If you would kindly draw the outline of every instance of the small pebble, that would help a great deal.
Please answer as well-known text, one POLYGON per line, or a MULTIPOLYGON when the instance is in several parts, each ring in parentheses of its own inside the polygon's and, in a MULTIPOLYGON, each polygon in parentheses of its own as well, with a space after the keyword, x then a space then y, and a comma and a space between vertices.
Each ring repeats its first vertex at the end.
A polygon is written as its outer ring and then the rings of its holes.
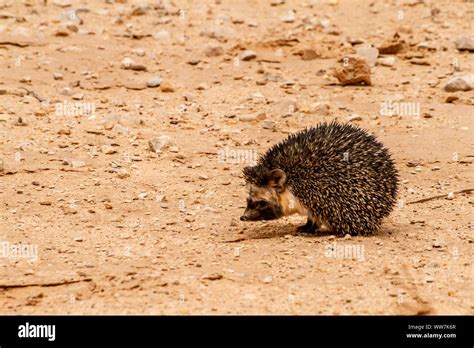
POLYGON ((455 44, 456 48, 460 51, 465 51, 474 52, 474 37, 470 37, 466 36, 464 37, 458 37, 460 38, 456 39, 455 44))
POLYGON ((77 161, 73 160, 72 162, 71 160, 71 165, 73 169, 80 168, 80 167, 84 167, 86 164, 85 162, 81 161, 77 161))
POLYGON ((349 116, 347 120, 350 122, 357 121, 361 121, 362 119, 363 118, 359 115, 357 114, 353 114, 349 116))
POLYGON ((123 59, 121 63, 122 68, 126 69, 130 69, 131 67, 134 63, 134 61, 130 58, 127 57, 123 59))
POLYGON ((390 67, 394 66, 396 59, 395 57, 391 56, 390 57, 386 57, 380 58, 378 59, 378 63, 383 66, 390 67))
POLYGON ((121 179, 122 179, 126 178, 130 176, 130 174, 127 170, 122 168, 123 169, 118 170, 117 172, 117 176, 121 179))
POLYGON ((267 276, 263 279, 263 283, 268 284, 273 282, 273 280, 272 276, 267 276))
POLYGON ((113 146, 108 145, 104 145, 101 147, 101 151, 105 154, 113 154, 117 153, 117 152, 113 146))
POLYGON ((175 88, 174 85, 168 82, 167 82, 160 84, 160 91, 166 93, 175 92, 175 88))
POLYGON ((62 80, 63 78, 63 74, 56 72, 52 74, 54 75, 53 76, 54 80, 62 80))
POLYGON ((256 52, 255 52, 251 50, 244 50, 240 55, 240 59, 244 61, 249 61, 256 58, 257 56, 256 52))
POLYGON ((162 80, 158 75, 147 80, 147 87, 151 88, 158 87, 161 85, 162 80))
POLYGON ((153 38, 159 41, 168 41, 172 38, 171 37, 169 32, 165 30, 162 30, 153 34, 153 38))

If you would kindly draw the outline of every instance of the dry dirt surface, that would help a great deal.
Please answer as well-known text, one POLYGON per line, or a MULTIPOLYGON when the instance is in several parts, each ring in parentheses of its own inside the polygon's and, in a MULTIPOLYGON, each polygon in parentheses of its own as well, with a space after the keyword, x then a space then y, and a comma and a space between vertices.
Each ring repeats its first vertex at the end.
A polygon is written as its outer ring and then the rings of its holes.
POLYGON ((0 208, 0 314, 473 314, 473 162, 474 32, 474 2, 468 1, 390 0, 152 1, 0 0, 0 208), (390 149, 400 173, 401 181, 397 207, 378 233, 368 237, 342 237, 326 233, 313 236, 297 234, 294 229, 307 220, 299 215, 268 222, 240 222, 247 194, 241 172, 270 146, 304 127, 331 120, 356 124, 374 134, 390 149), (353 85, 338 81, 333 72, 360 57, 369 65, 370 82, 353 85))

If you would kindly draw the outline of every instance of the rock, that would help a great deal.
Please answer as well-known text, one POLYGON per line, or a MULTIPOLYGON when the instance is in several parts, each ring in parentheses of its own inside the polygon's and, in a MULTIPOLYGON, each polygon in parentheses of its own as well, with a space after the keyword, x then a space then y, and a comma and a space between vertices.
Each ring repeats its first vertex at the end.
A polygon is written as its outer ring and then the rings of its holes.
POLYGON ((212 280, 219 280, 223 278, 223 275, 218 273, 212 273, 214 274, 204 275, 202 279, 214 281, 212 280))
POLYGON ((285 0, 271 0, 270 3, 271 6, 277 6, 281 5, 285 3, 285 0))
POLYGON ((203 82, 199 84, 197 88, 197 90, 205 90, 209 89, 209 85, 207 83, 203 82))
POLYGON ((69 135, 71 134, 71 130, 68 128, 61 128, 57 133, 57 134, 62 135, 69 135))
POLYGON ((453 200, 455 198, 454 193, 455 192, 449 192, 446 198, 448 200, 453 200))
POLYGON ((430 64, 430 62, 426 60, 422 59, 414 59, 410 60, 410 63, 414 65, 418 65, 429 66, 430 64))
POLYGON ((4 163, 3 159, 0 158, 0 172, 3 172, 5 169, 4 163))
POLYGON ((302 49, 295 54, 301 56, 301 59, 305 61, 312 60, 313 60, 320 57, 320 53, 319 55, 314 49, 306 48, 308 49, 302 49))
POLYGON ((474 37, 470 37, 466 36, 464 37, 460 37, 456 39, 455 43, 456 49, 458 49, 460 51, 465 51, 474 52, 474 37))
POLYGON ((111 130, 114 132, 123 133, 125 133, 129 131, 129 129, 125 127, 124 127, 119 124, 115 124, 115 126, 114 124, 111 130))
POLYGON ((159 76, 155 76, 149 79, 148 79, 146 83, 147 87, 152 88, 159 87, 161 84, 162 80, 159 76))
POLYGON ((393 38, 384 42, 380 45, 377 47, 379 52, 379 54, 396 54, 402 51, 404 47, 404 41, 400 40, 399 35, 395 34, 393 38))
POLYGON ((142 48, 136 48, 132 50, 132 53, 136 55, 142 57, 146 55, 144 54, 146 54, 144 49, 142 48))
POLYGON ((264 276, 263 283, 268 284, 273 282, 273 280, 272 276, 266 276, 265 278, 264 276))
POLYGON ((169 32, 165 30, 162 30, 153 34, 153 38, 159 41, 168 41, 172 38, 171 37, 169 32))
POLYGON ((185 219, 186 222, 193 222, 195 221, 195 217, 193 216, 186 216, 185 219))
POLYGON ((281 20, 282 21, 286 23, 293 23, 295 20, 295 15, 294 11, 290 10, 288 13, 280 18, 281 20))
POLYGON ((201 174, 198 176, 200 180, 209 180, 209 177, 208 176, 204 174, 201 174))
POLYGON ((255 121, 257 120, 257 116, 255 115, 244 115, 239 117, 239 120, 243 122, 250 122, 255 121))
POLYGON ((168 200, 166 196, 162 194, 157 194, 155 198, 155 200, 159 203, 164 203, 168 202, 168 200))
POLYGON ((396 58, 392 56, 388 57, 382 57, 378 59, 378 63, 383 66, 391 67, 395 64, 396 58))
POLYGON ((174 85, 168 82, 167 82, 160 84, 160 88, 161 92, 168 93, 175 92, 175 89, 174 85))
POLYGON ((340 35, 341 33, 341 31, 335 26, 334 25, 330 26, 324 27, 323 32, 330 35, 340 35))
POLYGON ((74 169, 82 167, 83 167, 87 164, 83 161, 73 160, 69 163, 71 163, 71 167, 74 169))
POLYGON ((212 28, 203 32, 199 35, 204 36, 205 36, 216 39, 220 41, 227 41, 227 40, 236 36, 236 33, 234 29, 230 27, 222 26, 218 26, 213 28, 212 28))
POLYGON ((433 51, 433 52, 437 50, 437 48, 435 44, 433 42, 429 41, 424 41, 419 43, 415 46, 419 49, 425 49, 429 51, 433 51))
POLYGON ((251 50, 246 50, 240 53, 240 59, 244 61, 249 61, 256 58, 257 56, 256 52, 255 52, 251 50))
POLYGON ((54 80, 61 80, 63 79, 63 75, 61 73, 57 72, 56 72, 52 74, 54 75, 53 76, 54 80))
POLYGON ((101 148, 102 153, 107 154, 113 154, 117 153, 117 152, 113 146, 107 145, 103 145, 101 148))
POLYGON ((54 36, 62 37, 66 37, 69 36, 69 32, 67 28, 64 26, 62 26, 58 28, 54 31, 54 36))
POLYGON ((379 52, 377 48, 371 47, 359 47, 357 50, 357 55, 362 58, 366 59, 370 67, 371 67, 375 66, 379 52))
POLYGON ((132 64, 129 69, 131 70, 138 71, 147 71, 147 67, 145 65, 141 64, 132 64))
POLYGON ((452 103, 457 100, 459 100, 459 97, 454 95, 451 95, 447 97, 445 101, 447 103, 452 103))
POLYGON ((447 81, 447 82, 444 87, 444 90, 448 92, 464 91, 468 91, 474 89, 474 74, 468 74, 470 75, 458 76, 454 77, 447 81))
POLYGON ((172 138, 166 135, 163 135, 151 140, 150 139, 148 143, 150 151, 152 151, 156 153, 160 153, 164 150, 168 149, 173 143, 172 138))
POLYGON ((124 58, 121 62, 121 64, 122 68, 126 69, 130 69, 133 64, 135 64, 133 60, 131 58, 128 57, 124 58))
POLYGON ((370 68, 366 60, 362 58, 352 56, 350 57, 346 57, 342 59, 342 64, 334 68, 334 75, 342 85, 357 85, 363 83, 367 85, 371 85, 370 68))
POLYGON ((75 100, 83 100, 84 96, 84 94, 82 93, 77 93, 71 96, 71 98, 75 100))
POLYGON ((32 81, 31 76, 27 75, 28 76, 23 76, 20 80, 21 83, 30 83, 32 81))
POLYGON ((130 13, 131 16, 139 16, 144 15, 146 14, 148 10, 148 6, 138 6, 134 8, 133 8, 131 12, 130 13))
POLYGON ((113 206, 110 202, 105 202, 104 205, 105 208, 110 210, 111 208, 112 210, 113 206))
POLYGON ((319 115, 324 116, 328 116, 330 112, 330 106, 328 102, 315 102, 310 105, 309 111, 310 113, 319 115))
POLYGON ((20 116, 15 123, 15 126, 26 126, 27 124, 25 120, 20 116))
POLYGON ((147 198, 148 194, 147 192, 143 192, 139 193, 137 197, 139 198, 137 199, 145 200, 143 199, 147 198))
POLYGON ((206 46, 204 50, 204 54, 208 57, 216 57, 221 55, 224 54, 224 50, 221 46, 213 44, 210 44, 206 46))
POLYGON ((300 104, 299 106, 298 101, 296 98, 290 97, 291 98, 286 98, 279 100, 276 104, 272 106, 272 113, 279 115, 283 117, 288 117, 294 115, 296 111, 300 110, 300 104))
POLYGON ((64 87, 60 92, 61 95, 68 96, 72 93, 72 89, 69 87, 64 87))
POLYGON ((348 122, 359 121, 363 120, 361 119, 363 118, 359 115, 357 114, 353 114, 351 115, 347 118, 348 122))
POLYGON ((65 26, 67 29, 73 32, 77 33, 79 30, 79 29, 74 23, 70 22, 71 23, 66 23, 65 26))
POLYGON ((352 45, 354 46, 355 45, 362 44, 364 41, 362 39, 349 36, 349 37, 346 38, 346 41, 352 45))
POLYGON ((48 200, 43 200, 45 201, 40 201, 39 204, 42 205, 50 206, 52 205, 52 201, 48 200))
POLYGON ((344 239, 350 239, 353 237, 349 234, 345 234, 344 239))
POLYGON ((262 127, 265 129, 273 130, 276 129, 276 123, 274 121, 270 120, 265 120, 263 123, 262 127))
POLYGON ((430 283, 434 282, 434 280, 433 276, 428 275, 426 276, 425 277, 425 281, 426 283, 430 283))
POLYGON ((65 8, 66 7, 67 7, 71 6, 71 1, 67 0, 53 0, 52 3, 54 5, 65 8))

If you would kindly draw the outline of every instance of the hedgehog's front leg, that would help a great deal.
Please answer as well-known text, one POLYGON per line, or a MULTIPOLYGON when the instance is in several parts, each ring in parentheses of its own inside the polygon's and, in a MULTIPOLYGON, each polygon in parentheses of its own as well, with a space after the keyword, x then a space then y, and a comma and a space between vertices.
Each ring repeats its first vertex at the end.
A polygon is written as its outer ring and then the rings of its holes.
POLYGON ((318 229, 318 224, 312 219, 308 217, 306 224, 297 228, 297 232, 311 234, 315 234, 318 229))

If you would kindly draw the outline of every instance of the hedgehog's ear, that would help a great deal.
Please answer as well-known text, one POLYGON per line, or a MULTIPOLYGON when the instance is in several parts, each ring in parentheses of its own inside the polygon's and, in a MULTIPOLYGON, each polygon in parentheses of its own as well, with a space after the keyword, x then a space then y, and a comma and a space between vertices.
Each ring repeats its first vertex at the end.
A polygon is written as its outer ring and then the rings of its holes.
POLYGON ((274 169, 269 173, 268 178, 268 184, 269 186, 274 188, 280 193, 284 191, 286 182, 286 175, 284 171, 280 169, 274 169))

